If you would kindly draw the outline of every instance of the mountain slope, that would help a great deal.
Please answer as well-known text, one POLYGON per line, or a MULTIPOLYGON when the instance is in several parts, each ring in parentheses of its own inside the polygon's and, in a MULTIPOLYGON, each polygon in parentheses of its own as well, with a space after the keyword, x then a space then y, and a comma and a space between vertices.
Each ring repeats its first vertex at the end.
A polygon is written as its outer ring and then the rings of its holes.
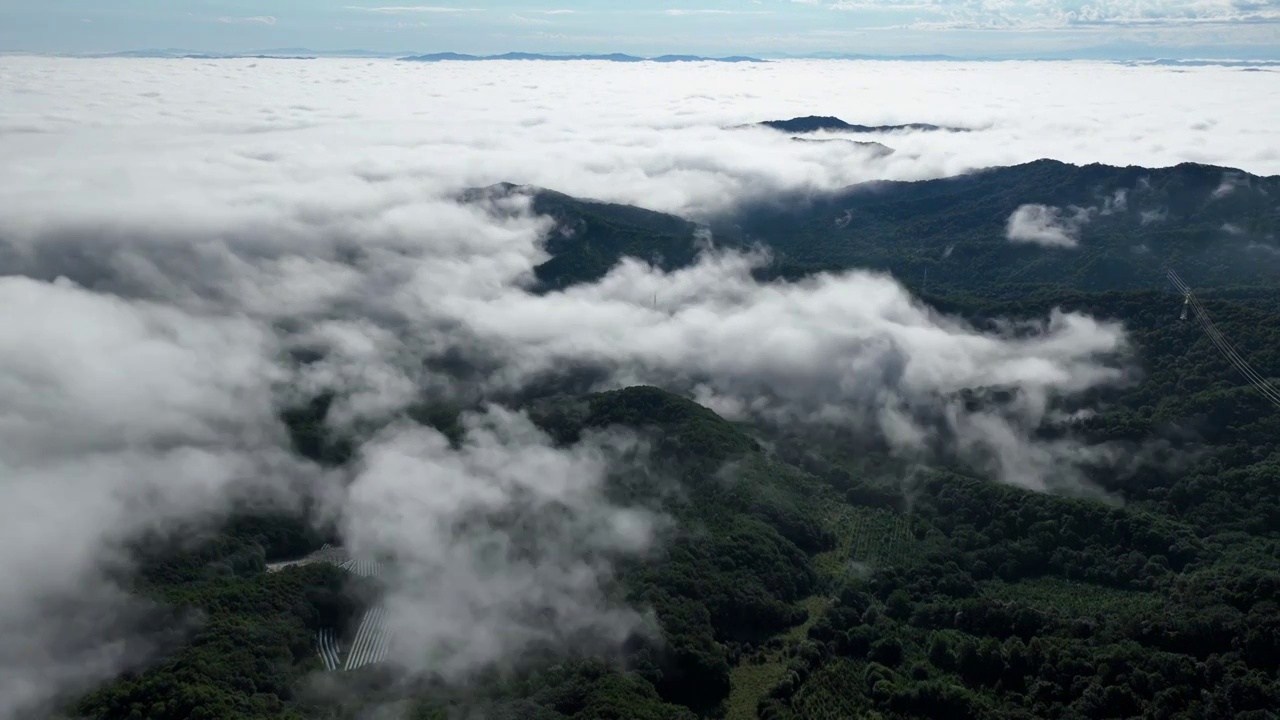
MULTIPOLYGON (((1015 166, 992 168, 959 176, 919 182, 871 182, 828 194, 783 197, 743 206, 710 221, 717 247, 768 246, 776 256, 770 275, 798 276, 818 270, 865 268, 890 272, 908 284, 935 294, 974 293, 1012 298, 1048 287, 1094 291, 1165 288, 1164 265, 1175 266, 1194 287, 1205 289, 1242 285, 1268 287, 1280 281, 1280 177, 1258 177, 1228 168, 1191 164, 1158 169, 1071 164, 1045 160, 1015 166), (1010 218, 1027 206, 1043 206, 1038 221, 1071 238, 1074 247, 1009 239, 1010 218)), ((543 290, 599 279, 623 257, 635 257, 669 270, 691 264, 702 246, 698 225, 678 217, 631 206, 590 201, 547 190, 525 188, 534 195, 534 210, 557 220, 544 245, 551 257, 534 270, 543 290)), ((516 192, 516 186, 505 184, 474 192, 516 192)))
POLYGON ((699 226, 682 218, 633 206, 599 202, 577 198, 550 190, 503 183, 492 186, 468 190, 461 195, 463 202, 516 192, 527 193, 533 198, 532 208, 535 213, 554 219, 555 225, 544 240, 544 248, 551 257, 533 269, 541 291, 550 290, 578 283, 595 281, 602 277, 623 257, 637 258, 667 270, 683 267, 693 262, 701 248, 699 226))
MULTIPOLYGON (((139 592, 173 607, 204 612, 197 632, 153 664, 84 698, 76 714, 94 718, 357 718, 398 703, 413 704, 413 717, 529 717, 553 720, 620 717, 923 718, 1136 717, 1269 718, 1280 703, 1280 487, 1279 414, 1245 389, 1199 330, 1158 305, 1158 258, 1207 259, 1182 273, 1220 288, 1207 302, 1221 329, 1266 375, 1280 364, 1274 309, 1279 293, 1268 265, 1229 263, 1240 235, 1220 229, 1225 222, 1264 238, 1275 226, 1276 181, 1195 165, 1157 170, 1066 165, 1047 161, 939 181, 865 185, 800 204, 749 208, 728 219, 719 242, 767 238, 781 257, 775 272, 870 265, 906 274, 932 262, 944 310, 970 316, 1038 317, 1057 306, 1124 320, 1143 364, 1143 382, 1102 398, 1096 416, 1073 422, 1073 430, 1092 439, 1185 449, 1176 462, 1095 478, 1127 501, 1121 506, 995 485, 940 462, 925 468, 859 445, 855 434, 828 436, 807 427, 743 427, 682 396, 651 387, 537 398, 521 406, 557 443, 570 444, 586 432, 625 426, 650 442, 654 464, 610 479, 606 492, 626 502, 657 508, 674 521, 654 556, 619 563, 617 592, 655 619, 661 638, 633 637, 616 666, 527 657, 532 669, 479 680, 466 691, 378 682, 376 672, 337 675, 334 696, 316 697, 305 676, 320 666, 311 643, 317 628, 344 625, 356 610, 344 577, 314 565, 267 575, 263 560, 320 539, 298 518, 239 520, 210 541, 145 560, 139 592), (1009 244, 1003 233, 1009 215, 1027 203, 1096 208, 1074 249, 1009 244), (1120 255, 1136 241, 1148 245, 1148 264, 1124 264, 1120 255), (1142 220, 1153 208, 1164 208, 1164 220, 1142 220)), ((530 190, 537 211, 555 218, 543 289, 593 279, 627 254, 677 267, 695 256, 697 226, 675 216, 530 190)), ((287 416, 301 451, 338 466, 352 461, 339 440, 324 435, 325 401, 287 416)), ((404 420, 457 428, 446 408, 404 420)), ((523 191, 507 184, 469 194, 523 191)))
POLYGON ((1226 168, 1188 164, 1158 169, 1097 165, 1079 166, 1044 160, 1017 166, 994 168, 956 177, 914 183, 884 182, 854 186, 832 195, 795 198, 748 207, 717 224, 716 229, 764 242, 775 250, 783 263, 807 267, 868 267, 889 271, 912 283, 921 283, 928 268, 930 291, 1019 294, 1022 286, 1049 284, 1092 290, 1162 286, 1162 262, 1184 268, 1192 285, 1265 284, 1280 280, 1280 177, 1256 177, 1226 168), (1026 205, 1045 205, 1048 218, 1078 242, 1074 248, 1012 242, 1007 236, 1010 218, 1026 205))

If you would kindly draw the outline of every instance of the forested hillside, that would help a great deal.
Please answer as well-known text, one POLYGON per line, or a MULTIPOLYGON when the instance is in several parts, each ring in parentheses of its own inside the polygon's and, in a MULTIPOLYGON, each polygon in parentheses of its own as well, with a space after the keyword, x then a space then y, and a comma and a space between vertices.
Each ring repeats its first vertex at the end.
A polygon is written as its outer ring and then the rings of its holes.
POLYGON ((1019 166, 995 168, 960 176, 916 183, 870 182, 829 196, 791 197, 745 207, 714 224, 718 238, 764 243, 777 254, 778 263, 794 273, 823 268, 869 267, 888 271, 915 287, 938 293, 971 292, 1014 298, 1047 287, 1092 291, 1143 289, 1163 285, 1163 264, 1183 269, 1193 285, 1271 285, 1280 272, 1280 177, 1255 177, 1231 169, 1189 164, 1157 169, 1097 165, 1075 166, 1047 159, 1019 166), (1008 240, 1009 219, 1023 206, 1043 206, 1054 227, 1076 242, 1074 248, 1008 240))
MULTIPOLYGON (((772 252, 775 262, 761 275, 795 277, 823 270, 866 268, 888 271, 913 288, 941 295, 970 293, 1016 298, 1048 289, 1089 291, 1138 290, 1166 286, 1163 266, 1179 268, 1194 287, 1270 286, 1280 274, 1280 177, 1258 177, 1228 168, 1189 164, 1157 169, 1098 165, 1077 166, 1049 160, 929 181, 866 183, 832 194, 782 197, 743 205, 708 222, 717 246, 743 248, 761 244, 772 252), (1007 237, 1009 220, 1021 206, 1043 206, 1055 212, 1056 224, 1077 242, 1074 247, 1047 247, 1031 242, 1011 242, 1007 237)), ((669 269, 689 264, 704 241, 690 242, 698 227, 684 219, 629 206, 595 202, 530 187, 536 211, 557 221, 545 244, 552 258, 537 268, 537 278, 548 288, 597 279, 624 255, 639 258, 669 269)), ((517 186, 505 185, 474 192, 513 192, 517 186)))
MULTIPOLYGON (((669 389, 650 387, 522 397, 518 404, 556 443, 568 447, 593 430, 625 427, 652 441, 657 473, 612 476, 606 492, 618 500, 659 509, 675 521, 656 556, 623 562, 614 593, 654 614, 661 637, 636 637, 610 659, 554 657, 463 686, 395 682, 379 669, 345 673, 321 687, 313 633, 322 626, 350 632, 352 619, 377 589, 322 563, 267 573, 267 561, 298 557, 334 537, 315 517, 243 517, 193 550, 149 556, 136 591, 198 619, 195 631, 152 666, 89 695, 69 711, 90 718, 357 718, 378 707, 411 718, 656 718, 1187 718, 1276 718, 1280 690, 1280 411, 1243 382, 1194 321, 1178 321, 1183 299, 1168 288, 1160 264, 1171 263, 1197 289, 1220 330, 1265 378, 1280 375, 1280 180, 1190 164, 1166 169, 1079 167, 1046 161, 927 183, 861 185, 838 194, 747 208, 715 224, 718 244, 765 243, 778 259, 763 275, 794 276, 825 268, 871 267, 891 272, 945 312, 981 325, 997 318, 1040 318, 1057 307, 1123 322, 1135 347, 1137 381, 1098 395, 1094 414, 1080 414, 1045 432, 1071 432, 1145 460, 1128 472, 1100 470, 1088 479, 1103 491, 1095 499, 1049 495, 1004 485, 963 464, 894 456, 869 438, 731 421, 669 389), (1073 249, 1009 243, 1005 223, 1022 204, 1094 208, 1073 249)), ((679 268, 697 257, 696 225, 672 216, 542 192, 534 207, 556 220, 538 276, 542 292, 602 276, 624 255, 679 268)), ((351 463, 350 448, 323 425, 329 402, 322 398, 287 415, 298 452, 329 468, 351 463)), ((410 414, 456 438, 459 407, 437 405, 410 414)))

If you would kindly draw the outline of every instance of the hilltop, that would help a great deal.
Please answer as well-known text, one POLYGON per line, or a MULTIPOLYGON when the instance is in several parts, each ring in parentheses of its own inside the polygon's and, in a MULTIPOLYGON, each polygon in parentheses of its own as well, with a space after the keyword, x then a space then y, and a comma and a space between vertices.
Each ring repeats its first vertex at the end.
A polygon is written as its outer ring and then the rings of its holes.
POLYGON ((931 132, 943 131, 950 132, 968 132, 968 128, 944 126, 925 123, 914 123, 870 126, 848 123, 836 117, 826 116, 807 116, 783 120, 773 120, 756 123, 760 126, 791 133, 812 133, 821 131, 843 133, 879 133, 908 131, 931 132))

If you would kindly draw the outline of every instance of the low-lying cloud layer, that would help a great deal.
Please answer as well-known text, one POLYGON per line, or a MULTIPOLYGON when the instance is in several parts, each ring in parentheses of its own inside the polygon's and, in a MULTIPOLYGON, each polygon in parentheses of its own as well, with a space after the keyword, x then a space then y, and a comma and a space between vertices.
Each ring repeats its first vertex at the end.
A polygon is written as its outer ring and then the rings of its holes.
POLYGON ((213 518, 239 496, 296 497, 300 487, 334 502, 346 539, 359 554, 398 560, 389 605, 404 639, 398 662, 458 677, 534 645, 584 633, 615 640, 635 625, 635 613, 606 599, 612 558, 647 551, 660 518, 606 501, 600 483, 629 448, 626 438, 600 437, 557 449, 521 416, 497 407, 471 417, 458 448, 434 432, 395 424, 362 436, 349 486, 291 456, 277 413, 282 406, 325 390, 336 392, 334 426, 355 432, 386 423, 423 397, 495 398, 571 368, 592 368, 604 387, 649 381, 684 388, 728 415, 845 424, 882 437, 903 454, 958 453, 1004 481, 1040 488, 1076 479, 1077 466, 1104 457, 1102 449, 1031 439, 1056 398, 1127 380, 1123 329, 1067 313, 1000 328, 977 328, 924 307, 892 279, 855 271, 791 284, 760 284, 750 274, 762 256, 709 252, 692 267, 669 273, 627 261, 596 283, 536 297, 527 290, 552 221, 534 216, 521 192, 459 205, 456 190, 508 180, 695 215, 782 190, 823 190, 873 178, 919 178, 1038 157, 1154 164, 1196 159, 1274 172, 1280 159, 1256 139, 1280 111, 1280 93, 1256 74, 1064 65, 1025 66, 793 64, 683 68, 583 64, 409 65, 386 62, 0 60, 0 295, 10 319, 0 331, 0 536, 14 551, 0 568, 25 582, 0 590, 0 719, 112 674, 129 660, 106 629, 67 636, 44 610, 53 599, 90 595, 122 615, 129 607, 110 575, 128 563, 121 550, 132 538, 213 518), (975 133, 900 134, 885 140, 899 152, 884 158, 727 125, 812 113, 866 123, 921 122, 992 127, 975 133), (998 410, 971 411, 959 395, 981 387, 1013 391, 998 410), (1213 135, 1168 126, 1168 117, 1219 117, 1213 135), (532 555, 516 541, 530 529, 553 529, 532 555), (461 378, 430 369, 461 359, 480 370, 461 378), (305 349, 322 359, 303 365, 289 359, 305 349))
POLYGON ((12 57, 3 59, 0 157, 11 170, 1 199, 12 217, 51 215, 66 196, 75 196, 83 210, 135 207, 254 212, 271 202, 311 199, 310 213, 403 206, 432 188, 509 181, 673 211, 703 209, 785 189, 827 189, 869 179, 916 179, 1049 157, 1066 161, 1161 166, 1190 161, 1227 165, 1262 174, 1280 173, 1280 154, 1269 140, 1271 119, 1280 115, 1280 93, 1269 73, 1244 73, 1231 68, 1128 67, 1093 63, 892 63, 780 62, 763 65, 659 66, 598 63, 423 64, 350 60, 284 61, 80 60, 12 57), (723 132, 724 126, 813 114, 870 125, 918 122, 989 129, 973 133, 909 133, 880 139, 899 152, 871 162, 854 146, 841 143, 795 143, 768 131, 723 132))
POLYGON ((109 576, 129 566, 124 547, 145 532, 165 538, 179 525, 214 518, 236 497, 287 486, 300 465, 283 450, 271 400, 276 371, 270 358, 275 339, 263 328, 231 316, 201 318, 172 307, 87 292, 63 280, 47 283, 20 277, 0 278, 0 300, 7 318, 0 326, 0 512, 0 539, 10 550, 0 560, 0 572, 9 579, 0 590, 0 716, 50 700, 52 692, 108 678, 124 664, 138 660, 137 650, 112 635, 112 623, 125 624, 134 607, 109 576))
POLYGON ((526 649, 567 645, 606 651, 619 647, 629 634, 643 627, 640 614, 609 598, 612 559, 643 552, 649 548, 660 519, 645 510, 615 506, 601 495, 605 476, 644 448, 625 436, 596 435, 568 450, 559 450, 524 416, 493 407, 485 413, 466 417, 467 436, 458 452, 450 449, 448 440, 433 430, 416 427, 393 427, 367 444, 344 513, 344 534, 352 553, 389 559, 388 625, 393 629, 390 660, 411 671, 459 681, 478 669, 514 664, 526 649))

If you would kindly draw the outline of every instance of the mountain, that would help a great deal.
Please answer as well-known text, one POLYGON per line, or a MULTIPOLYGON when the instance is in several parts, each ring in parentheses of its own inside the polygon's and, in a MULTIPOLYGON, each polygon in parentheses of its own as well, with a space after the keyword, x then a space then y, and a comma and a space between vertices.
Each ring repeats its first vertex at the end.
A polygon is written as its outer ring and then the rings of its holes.
POLYGON ((1094 165, 1079 166, 1048 160, 921 182, 877 182, 854 186, 833 194, 783 198, 746 206, 711 223, 719 242, 761 242, 774 249, 779 264, 806 272, 819 268, 865 267, 887 271, 917 286, 927 274, 931 292, 974 292, 1014 297, 1036 288, 1063 287, 1092 291, 1164 287, 1163 263, 1185 269, 1189 282, 1199 286, 1262 285, 1280 282, 1280 177, 1257 177, 1228 168, 1189 164, 1157 169, 1094 165), (1007 239, 1009 220, 1021 207, 1039 204, 1062 232, 1078 241, 1076 247, 1050 247, 1007 239))
MULTIPOLYGON (((768 246, 775 258, 769 274, 794 277, 820 270, 867 268, 889 272, 911 285, 941 294, 956 293, 1011 298, 1051 288, 1091 291, 1166 288, 1163 264, 1178 268, 1194 287, 1264 286, 1280 282, 1280 177, 1258 177, 1229 168, 1190 164, 1158 169, 1071 164, 1045 160, 929 181, 865 183, 827 194, 782 197, 742 205, 708 222, 717 247, 768 246), (1076 247, 1050 247, 1007 239, 1009 220, 1023 205, 1044 205, 1066 233, 1078 238, 1076 247)), ((535 196, 534 210, 557 219, 545 245, 552 257, 535 270, 544 290, 599 279, 624 256, 634 257, 670 270, 692 262, 702 245, 700 225, 681 218, 630 206, 585 200, 551 191, 505 184, 470 193, 522 191, 535 196)))
POLYGON ((858 133, 874 133, 904 131, 915 131, 930 132, 935 131, 966 132, 970 129, 921 123, 871 126, 851 124, 835 117, 825 116, 807 116, 784 120, 762 121, 757 125, 791 133, 811 133, 820 131, 858 133))
POLYGON ((484 56, 453 53, 440 53, 401 57, 402 61, 422 62, 506 60, 553 61, 564 61, 585 60, 634 63, 639 62, 658 62, 662 63, 683 62, 761 63, 767 62, 761 59, 739 56, 718 58, 687 55, 665 55, 651 58, 621 54, 587 54, 559 55, 511 52, 506 54, 484 56))
MULTIPOLYGON (((264 561, 291 550, 268 531, 298 523, 282 517, 238 521, 193 549, 155 550, 144 565, 145 591, 159 600, 203 613, 199 633, 153 666, 93 692, 76 704, 77 717, 112 719, 142 706, 156 720, 192 717, 198 707, 225 717, 355 719, 374 706, 402 703, 420 718, 459 717, 480 703, 488 717, 576 720, 601 717, 692 720, 698 717, 858 718, 858 708, 873 708, 885 719, 1140 716, 1155 707, 1227 707, 1203 717, 1266 718, 1280 700, 1280 615, 1272 599, 1280 585, 1275 539, 1280 510, 1275 453, 1259 458, 1235 445, 1244 436, 1274 437, 1280 418, 1233 399, 1230 424, 1190 467, 1154 470, 1126 489, 1131 501, 1122 507, 996 485, 946 467, 908 468, 892 458, 848 446, 848 440, 737 425, 688 399, 651 386, 609 392, 545 398, 527 408, 531 417, 558 441, 568 443, 590 430, 624 426, 649 437, 666 481, 616 477, 606 492, 668 513, 680 529, 651 560, 619 566, 620 592, 655 618, 662 638, 637 637, 627 644, 625 664, 549 656, 534 671, 477 678, 464 692, 392 683, 376 669, 327 674, 323 692, 313 680, 320 667, 310 639, 323 627, 349 638, 359 621, 359 590, 333 566, 320 563, 267 571, 264 561), (897 479, 909 472, 916 480, 908 493, 897 479), (1238 668, 1228 677, 1215 672, 1220 665, 1238 668), (1035 694, 1014 690, 1035 683, 1035 694)), ((1158 374, 1088 425, 1091 433, 1121 437, 1154 420, 1149 394, 1172 381, 1185 389, 1162 414, 1211 411, 1225 403, 1210 356, 1185 355, 1177 323, 1132 316, 1136 333, 1158 374)), ((1247 331, 1248 317, 1227 315, 1222 328, 1237 338, 1247 331)))
POLYGON ((556 223, 543 244, 552 257, 535 268, 535 275, 544 291, 601 278, 623 257, 634 257, 671 271, 692 263, 701 249, 697 241, 700 226, 682 218, 633 206, 589 201, 545 189, 519 186, 509 183, 501 183, 493 186, 465 191, 460 198, 465 202, 496 194, 519 192, 533 195, 533 212, 553 218, 556 223))
MULTIPOLYGON (((973 320, 1041 318, 1057 307, 1124 322, 1142 374, 1095 400, 1096 414, 1051 421, 1044 440, 1077 434, 1117 457, 1148 457, 1130 471, 1094 467, 1089 477, 1121 502, 1059 496, 991 482, 980 468, 892 456, 856 428, 832 432, 805 425, 735 422, 673 390, 642 385, 603 392, 549 392, 512 402, 561 447, 592 433, 625 427, 646 440, 654 465, 608 476, 602 494, 670 518, 670 530, 651 556, 618 562, 608 592, 653 620, 607 660, 538 653, 458 687, 435 682, 405 683, 379 667, 324 674, 317 647, 320 637, 337 637, 347 653, 378 587, 326 563, 280 566, 333 541, 330 514, 240 508, 223 527, 177 544, 139 543, 136 593, 158 604, 154 661, 76 700, 64 715, 92 719, 214 717, 351 720, 379 713, 430 720, 474 716, 548 720, 741 718, 824 719, 1183 717, 1264 720, 1280 705, 1280 412, 1247 388, 1196 324, 1177 322, 1178 299, 1162 296, 1161 263, 1173 260, 1192 283, 1203 286, 1217 326, 1266 377, 1280 371, 1280 262, 1260 250, 1280 229, 1280 179, 1194 163, 1156 169, 1039 161, 932 181, 860 184, 831 194, 785 197, 744 206, 716 221, 716 244, 768 243, 779 257, 771 273, 798 277, 821 269, 880 268, 911 280, 930 267, 929 298, 940 310, 973 320), (1040 217, 1074 225, 1078 247, 1013 244, 1004 237, 1009 217, 1028 203, 1061 209, 1040 217)), ((538 275, 544 291, 593 279, 627 255, 674 268, 693 261, 705 229, 673 215, 505 183, 462 193, 464 203, 521 192, 555 222, 538 275)), ((299 454, 333 470, 358 470, 327 418, 330 403, 321 398, 283 416, 299 454)), ((456 432, 460 407, 434 406, 396 420, 456 432)), ((502 552, 521 554, 520 533, 502 536, 502 552)), ((520 525, 527 517, 466 519, 520 525)))

